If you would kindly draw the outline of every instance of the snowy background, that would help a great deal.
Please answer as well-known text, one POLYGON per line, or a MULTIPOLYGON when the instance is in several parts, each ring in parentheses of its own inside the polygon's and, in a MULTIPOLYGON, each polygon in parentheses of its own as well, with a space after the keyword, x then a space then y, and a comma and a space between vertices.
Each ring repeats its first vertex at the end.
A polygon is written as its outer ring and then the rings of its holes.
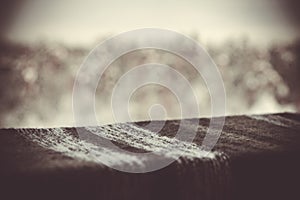
MULTIPOLYGON (((223 77, 227 96, 227 115, 281 112, 295 112, 300 111, 300 67, 300 56, 299 25, 294 15, 287 15, 286 9, 280 0, 244 1, 230 0, 225 4, 218 0, 208 1, 188 1, 182 2, 162 1, 57 1, 43 1, 31 0, 21 6, 11 6, 16 13, 14 16, 6 15, 15 20, 8 25, 0 20, 0 25, 6 29, 1 33, 0 54, 0 127, 37 127, 74 126, 72 107, 72 92, 74 80, 81 64, 91 50, 98 44, 112 35, 137 28, 152 27, 171 29, 187 35, 200 43, 209 53, 217 65, 223 77)), ((112 89, 120 76, 135 66, 151 62, 157 62, 166 64, 176 69, 188 79, 193 87, 197 89, 196 95, 199 100, 200 117, 210 116, 210 98, 206 87, 201 77, 196 74, 192 66, 182 59, 174 55, 158 50, 142 50, 124 55, 114 62, 106 72, 97 89, 96 98, 96 105, 97 117, 104 123, 113 123, 110 101, 112 89)), ((148 109, 154 104, 160 103, 165 106, 168 119, 180 117, 180 111, 175 96, 165 88, 153 85, 149 85, 138 90, 134 93, 130 101, 129 110, 134 120, 149 120, 148 109)), ((166 119, 158 116, 154 119, 166 119)))

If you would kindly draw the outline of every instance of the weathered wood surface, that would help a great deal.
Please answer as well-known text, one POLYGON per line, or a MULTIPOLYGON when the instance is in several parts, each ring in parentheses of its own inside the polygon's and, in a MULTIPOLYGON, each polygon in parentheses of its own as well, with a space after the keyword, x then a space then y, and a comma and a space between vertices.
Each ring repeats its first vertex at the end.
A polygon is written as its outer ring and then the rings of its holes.
MULTIPOLYGON (((165 125, 158 135, 142 128, 145 122, 141 122, 136 126, 132 124, 122 124, 94 127, 96 131, 100 132, 124 149, 137 152, 147 152, 154 148, 161 157, 176 157, 178 153, 183 152, 180 160, 160 170, 143 174, 131 174, 114 170, 103 165, 98 158, 105 159, 114 165, 144 165, 143 161, 131 156, 116 154, 106 149, 100 149, 79 139, 75 128, 33 129, 0 129, 0 199, 7 199, 148 199, 245 199, 300 199, 300 114, 285 114, 250 116, 239 116, 227 117, 222 134, 212 152, 206 155, 201 154, 200 146, 209 124, 209 119, 200 119, 198 127, 198 131, 193 144, 177 141, 178 147, 167 152, 163 151, 164 145, 173 142, 172 136, 177 132, 179 120, 166 121, 165 125), (136 140, 135 135, 146 138, 152 137, 148 140, 136 140)), ((188 119, 183 127, 188 131, 190 127, 188 119)), ((156 121, 157 125, 163 122, 156 121)))

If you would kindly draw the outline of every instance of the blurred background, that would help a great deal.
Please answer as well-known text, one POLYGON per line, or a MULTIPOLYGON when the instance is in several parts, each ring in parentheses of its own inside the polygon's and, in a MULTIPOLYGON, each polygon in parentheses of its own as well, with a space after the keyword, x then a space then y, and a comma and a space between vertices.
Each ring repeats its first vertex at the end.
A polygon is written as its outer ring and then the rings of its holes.
MULTIPOLYGON (((217 65, 223 77, 227 95, 227 115, 284 112, 300 112, 300 27, 299 0, 212 0, 208 1, 200 0, 177 1, 139 0, 90 0, 86 1, 74 0, 0 0, 0 127, 39 127, 70 126, 74 125, 72 109, 72 92, 74 80, 81 64, 90 51, 98 44, 113 35, 134 29, 149 27, 170 29, 184 34, 199 42, 209 53, 217 65)), ((97 115, 103 123, 113 123, 110 105, 111 92, 119 77, 134 66, 151 62, 157 62, 167 64, 182 73, 197 90, 196 94, 199 100, 200 117, 210 116, 210 98, 203 80, 195 73, 195 69, 184 60, 172 54, 157 50, 142 50, 124 55, 115 61, 107 70, 97 89, 96 102, 97 115)), ((139 89, 134 93, 130 101, 129 110, 134 120, 149 120, 148 110, 152 104, 160 103, 165 106, 168 119, 180 117, 180 110, 173 94, 165 88, 155 85, 150 85, 139 89)))

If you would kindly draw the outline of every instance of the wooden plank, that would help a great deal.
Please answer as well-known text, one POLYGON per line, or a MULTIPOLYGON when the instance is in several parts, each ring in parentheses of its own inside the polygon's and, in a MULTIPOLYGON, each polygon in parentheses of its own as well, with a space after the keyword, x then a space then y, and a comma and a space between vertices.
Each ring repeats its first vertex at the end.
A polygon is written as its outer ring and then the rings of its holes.
POLYGON ((200 148, 209 124, 209 119, 193 119, 185 120, 183 126, 184 131, 188 132, 197 121, 197 134, 193 143, 178 141, 174 136, 179 126, 178 120, 152 122, 153 127, 158 126, 164 123, 162 130, 157 134, 148 129, 142 127, 149 122, 119 124, 96 127, 81 127, 82 130, 95 131, 101 136, 109 139, 121 148, 133 152, 148 152, 152 150, 161 158, 174 158, 181 155, 179 160, 160 170, 141 174, 134 174, 117 171, 102 164, 101 160, 116 166, 129 166, 134 167, 147 165, 146 161, 132 155, 113 151, 104 147, 99 147, 87 141, 83 141, 79 138, 75 128, 29 129, 0 129, 0 182, 2 199, 147 199, 289 199, 300 199, 299 189, 300 167, 300 132, 300 114, 293 114, 286 113, 281 114, 250 116, 239 116, 227 117, 221 136, 212 152, 205 152, 200 148), (167 144, 177 143, 174 149, 167 144))

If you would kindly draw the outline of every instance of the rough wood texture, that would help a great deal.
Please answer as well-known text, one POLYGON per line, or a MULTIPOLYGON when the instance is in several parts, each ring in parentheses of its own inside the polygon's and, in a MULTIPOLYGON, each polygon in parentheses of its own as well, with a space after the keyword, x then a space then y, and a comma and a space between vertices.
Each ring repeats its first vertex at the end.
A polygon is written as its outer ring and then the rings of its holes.
MULTIPOLYGON (((100 158, 108 160, 113 165, 144 165, 144 161, 138 159, 133 156, 118 154, 104 148, 99 148, 80 140, 75 128, 33 129, 0 129, 0 177, 1 199, 154 199, 245 199, 300 199, 300 132, 300 114, 285 114, 250 116, 239 116, 227 117, 222 134, 212 152, 202 155, 200 147, 210 119, 200 119, 198 127, 198 132, 193 144, 177 141, 179 148, 164 152, 165 145, 174 141, 173 137, 177 130, 179 121, 173 120, 167 121, 158 135, 142 128, 148 122, 139 122, 137 126, 130 124, 123 124, 95 127, 82 128, 96 131, 102 134, 124 149, 136 152, 146 152, 154 148, 160 157, 176 157, 179 152, 184 152, 179 160, 160 170, 143 174, 131 174, 117 171, 107 167, 99 162, 100 158), (146 140, 137 140, 137 136, 148 139, 146 140)), ((184 129, 189 130, 189 123, 198 119, 190 119, 185 122, 184 129)), ((156 121, 157 126, 164 122, 156 121)))

